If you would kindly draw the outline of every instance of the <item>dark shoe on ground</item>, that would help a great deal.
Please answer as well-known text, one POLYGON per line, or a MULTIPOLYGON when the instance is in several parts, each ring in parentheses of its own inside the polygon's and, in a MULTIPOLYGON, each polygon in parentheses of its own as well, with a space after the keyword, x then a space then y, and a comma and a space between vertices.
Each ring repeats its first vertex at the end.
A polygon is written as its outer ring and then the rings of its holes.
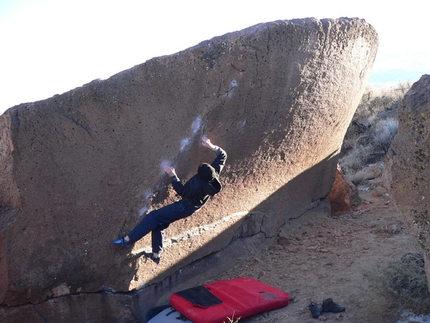
POLYGON ((319 304, 312 302, 308 305, 308 306, 313 318, 318 318, 321 314, 322 310, 322 306, 319 304))
POLYGON ((345 311, 345 307, 341 307, 341 306, 334 302, 333 302, 332 298, 328 298, 323 301, 322 308, 322 312, 330 312, 337 313, 345 311))
POLYGON ((123 238, 119 238, 111 242, 111 245, 121 247, 129 248, 131 247, 131 243, 128 241, 127 241, 122 237, 123 238))
POLYGON ((150 253, 144 252, 143 255, 147 258, 151 259, 153 261, 157 264, 159 264, 160 260, 160 257, 156 257, 152 254, 154 253, 150 253))

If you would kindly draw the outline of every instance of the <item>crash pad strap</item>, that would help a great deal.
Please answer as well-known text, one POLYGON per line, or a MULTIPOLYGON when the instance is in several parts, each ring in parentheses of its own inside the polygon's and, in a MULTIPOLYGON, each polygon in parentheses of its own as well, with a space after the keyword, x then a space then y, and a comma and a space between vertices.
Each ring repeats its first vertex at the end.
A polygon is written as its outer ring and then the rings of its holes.
POLYGON ((198 286, 192 288, 177 292, 176 294, 186 300, 190 302, 195 306, 201 307, 205 308, 220 304, 223 302, 221 300, 211 293, 208 289, 203 286, 198 286))

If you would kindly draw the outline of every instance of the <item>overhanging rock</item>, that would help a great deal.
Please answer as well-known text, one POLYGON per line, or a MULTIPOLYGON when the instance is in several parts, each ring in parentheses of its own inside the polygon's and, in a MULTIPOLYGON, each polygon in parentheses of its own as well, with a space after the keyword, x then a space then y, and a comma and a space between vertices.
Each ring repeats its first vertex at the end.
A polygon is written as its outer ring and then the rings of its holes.
POLYGON ((327 196, 333 183, 338 155, 344 135, 361 97, 375 58, 378 43, 376 31, 362 19, 306 19, 265 23, 209 40, 176 54, 152 59, 103 81, 95 81, 66 93, 41 101, 12 107, 1 116, 0 159, 0 199, 2 206, 0 234, 0 303, 10 306, 39 302, 72 294, 104 292, 125 292, 162 281, 183 266, 227 247, 235 238, 256 235, 272 238, 286 221, 303 213, 310 204, 327 196), (167 246, 160 266, 145 262, 140 253, 150 245, 150 236, 135 245, 132 252, 112 249, 108 242, 126 233, 137 224, 145 210, 159 207, 176 199, 160 166, 166 161, 175 166, 180 177, 186 179, 191 177, 200 163, 213 160, 214 154, 198 144, 203 133, 228 151, 229 158, 222 177, 224 189, 205 209, 190 218, 174 223, 166 232, 167 246))

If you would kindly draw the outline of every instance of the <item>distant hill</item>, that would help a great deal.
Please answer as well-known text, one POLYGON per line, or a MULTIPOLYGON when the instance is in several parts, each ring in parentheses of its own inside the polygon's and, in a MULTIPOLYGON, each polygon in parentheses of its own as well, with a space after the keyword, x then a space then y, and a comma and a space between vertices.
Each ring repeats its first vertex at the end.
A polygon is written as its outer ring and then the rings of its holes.
POLYGON ((403 82, 416 82, 422 75, 427 73, 420 71, 412 71, 397 69, 383 72, 373 72, 370 77, 369 83, 374 86, 381 86, 395 84, 403 82))

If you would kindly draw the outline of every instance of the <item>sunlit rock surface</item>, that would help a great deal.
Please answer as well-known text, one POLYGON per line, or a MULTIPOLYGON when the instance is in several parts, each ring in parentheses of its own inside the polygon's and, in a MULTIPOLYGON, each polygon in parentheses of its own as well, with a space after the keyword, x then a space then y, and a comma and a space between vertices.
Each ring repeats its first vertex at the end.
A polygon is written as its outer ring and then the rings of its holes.
POLYGON ((418 243, 422 248, 425 260, 427 277, 430 283, 430 193, 429 186, 430 170, 429 166, 430 158, 430 75, 423 75, 410 89, 405 95, 402 107, 398 110, 399 120, 399 130, 391 146, 391 152, 393 156, 392 176, 393 180, 392 186, 398 208, 404 220, 410 229, 418 243))
POLYGON ((109 311, 111 321, 136 322, 163 295, 170 292, 203 270, 222 271, 222 262, 234 261, 235 253, 246 254, 246 248, 272 238, 289 219, 298 217, 328 195, 334 180, 338 156, 344 135, 361 97, 375 58, 378 42, 375 29, 363 20, 342 18, 334 20, 303 19, 265 23, 208 40, 174 55, 155 58, 102 81, 98 80, 47 100, 15 106, 0 116, 0 199, 2 207, 0 218, 0 301, 0 317, 18 317, 16 313, 37 312, 44 320, 35 318, 32 322, 56 322, 57 317, 73 317, 76 321, 107 322, 96 315, 89 321, 85 315, 109 311), (149 251, 150 237, 146 237, 129 250, 113 249, 108 245, 111 240, 125 234, 138 223, 146 211, 173 201, 176 197, 161 167, 165 162, 175 166, 180 177, 185 180, 192 176, 201 162, 210 162, 216 155, 199 144, 203 133, 227 151, 229 157, 221 178, 225 188, 206 208, 189 218, 172 224, 165 232, 166 246, 161 263, 157 266, 140 255, 143 250, 149 251), (131 302, 118 300, 126 297, 131 302))

